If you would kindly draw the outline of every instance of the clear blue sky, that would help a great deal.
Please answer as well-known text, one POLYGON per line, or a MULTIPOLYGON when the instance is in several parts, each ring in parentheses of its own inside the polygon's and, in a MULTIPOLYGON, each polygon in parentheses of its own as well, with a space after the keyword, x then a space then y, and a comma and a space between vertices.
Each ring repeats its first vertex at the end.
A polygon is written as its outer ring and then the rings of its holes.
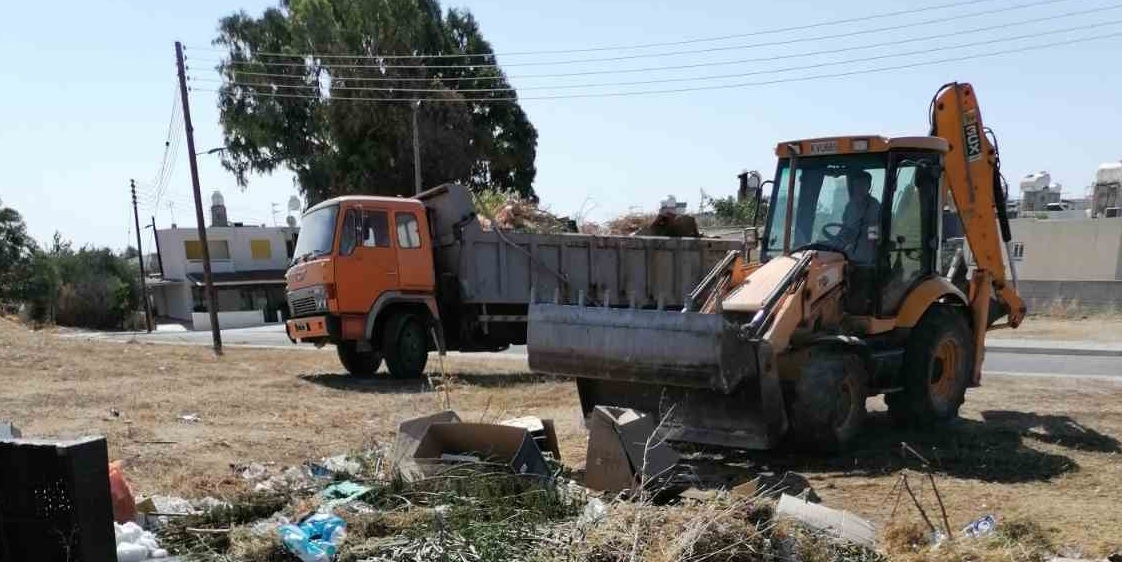
MULTIPOLYGON (((999 133, 1005 174, 1013 184, 1028 171, 1049 170, 1070 195, 1080 195, 1100 162, 1122 159, 1122 72, 1117 70, 1122 37, 1041 50, 874 74, 720 90, 629 97, 523 101, 523 106, 539 132, 536 190, 548 207, 561 214, 586 210, 590 218, 601 220, 635 207, 651 209, 669 193, 696 205, 700 188, 715 196, 734 193, 738 171, 754 168, 772 174, 774 142, 781 139, 838 134, 926 134, 928 101, 939 85, 956 79, 975 83, 986 120, 999 133)), ((554 3, 475 0, 455 3, 473 11, 522 96, 649 89, 759 81, 896 65, 1121 32, 1122 9, 1121 0, 1071 0, 931 25, 916 22, 1025 4, 1032 0, 991 0, 926 13, 776 34, 761 32, 790 26, 914 8, 905 0, 746 2, 731 0, 700 2, 580 0, 554 3), (685 70, 554 79, 518 78, 527 74, 713 62, 835 49, 1005 24, 1004 29, 859 51, 685 70), (887 26, 898 25, 896 30, 780 46, 581 65, 517 67, 513 64, 807 38, 887 26), (599 89, 539 91, 528 87, 757 72, 933 48, 928 54, 732 79, 599 89), (662 42, 743 33, 761 33, 755 38, 621 52, 502 57, 501 53, 662 42), (1077 31, 947 50, 948 46, 1082 26, 1077 31), (1050 16, 1114 5, 1121 9, 1065 18, 1050 16), (1014 21, 1047 18, 1034 24, 1014 25, 1014 21)), ((132 242, 128 179, 137 178, 146 189, 160 163, 175 83, 173 40, 181 39, 190 47, 208 47, 219 18, 239 7, 255 15, 272 2, 200 0, 176 3, 145 0, 106 0, 97 2, 20 2, 7 6, 0 22, 0 51, 7 55, 0 73, 0 199, 23 213, 34 237, 46 241, 56 229, 73 241, 121 248, 132 242)), ((213 156, 201 156, 203 190, 223 189, 232 219, 271 224, 271 203, 283 205, 296 190, 288 173, 258 178, 242 193, 213 156)), ((184 144, 166 196, 156 211, 159 226, 193 221, 184 144)), ((213 93, 196 92, 191 99, 199 151, 221 144, 213 93)))

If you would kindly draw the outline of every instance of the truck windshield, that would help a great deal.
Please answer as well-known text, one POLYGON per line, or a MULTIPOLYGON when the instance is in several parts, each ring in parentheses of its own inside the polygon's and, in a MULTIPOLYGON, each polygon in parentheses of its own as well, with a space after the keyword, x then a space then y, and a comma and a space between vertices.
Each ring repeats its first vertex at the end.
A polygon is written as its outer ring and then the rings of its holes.
POLYGON ((301 222, 301 228, 294 251, 292 263, 297 263, 304 260, 331 253, 334 241, 336 219, 338 211, 338 205, 333 205, 318 209, 304 215, 301 222))
MULTIPOLYGON (((887 153, 806 157, 798 159, 796 167, 793 218, 791 233, 791 251, 813 246, 841 251, 856 264, 873 263, 875 256, 875 240, 879 234, 881 201, 885 185, 887 153)), ((790 161, 785 159, 780 162, 770 207, 768 225, 763 251, 765 258, 782 254, 785 234, 790 161)))

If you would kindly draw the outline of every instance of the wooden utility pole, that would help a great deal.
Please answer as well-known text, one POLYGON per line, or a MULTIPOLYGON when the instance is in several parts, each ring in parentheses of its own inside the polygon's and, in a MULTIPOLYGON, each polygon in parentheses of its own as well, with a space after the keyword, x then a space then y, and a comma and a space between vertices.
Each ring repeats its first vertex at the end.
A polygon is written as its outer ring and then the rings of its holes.
POLYGON ((151 217, 151 227, 153 234, 155 242, 158 264, 159 269, 161 278, 165 277, 164 276, 164 269, 162 261, 162 254, 159 243, 157 230, 154 216, 151 217))
POLYGON ((193 133, 193 128, 190 115, 188 91, 182 43, 176 40, 175 46, 179 81, 180 83, 182 111, 184 122, 192 183, 199 241, 201 245, 204 274, 204 281, 213 341, 213 347, 215 355, 222 355, 222 345, 218 317, 217 299, 213 284, 209 249, 199 183, 196 154, 193 133))
POLYGON ((146 276, 144 264, 144 256, 141 243, 141 237, 138 214, 136 188, 135 180, 130 180, 130 186, 131 190, 134 219, 134 225, 136 232, 138 260, 139 264, 141 295, 145 312, 146 328, 149 333, 153 331, 151 310, 146 285, 146 276))

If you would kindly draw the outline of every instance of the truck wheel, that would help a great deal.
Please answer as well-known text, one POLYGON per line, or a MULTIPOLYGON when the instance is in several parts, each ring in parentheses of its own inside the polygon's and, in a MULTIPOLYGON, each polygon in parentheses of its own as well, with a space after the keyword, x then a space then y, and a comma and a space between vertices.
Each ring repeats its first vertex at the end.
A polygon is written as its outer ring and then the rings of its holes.
POLYGON ((362 352, 357 351, 356 342, 341 342, 336 345, 338 357, 343 366, 351 375, 364 377, 373 375, 381 365, 382 357, 380 353, 374 350, 362 352))
POLYGON ((402 312, 396 314, 388 320, 383 336, 383 348, 388 369, 394 378, 405 379, 419 378, 423 375, 428 355, 428 340, 424 321, 418 315, 408 312, 402 312))
POLYGON ((791 436, 799 446, 830 450, 839 450, 849 445, 858 434, 866 416, 867 378, 862 362, 853 354, 831 349, 811 349, 796 380, 788 390, 788 407, 791 436))
POLYGON ((937 306, 926 312, 912 332, 906 346, 902 369, 903 390, 885 396, 891 418, 899 424, 916 427, 926 427, 955 419, 964 400, 973 365, 974 352, 970 327, 965 317, 949 307, 937 306))

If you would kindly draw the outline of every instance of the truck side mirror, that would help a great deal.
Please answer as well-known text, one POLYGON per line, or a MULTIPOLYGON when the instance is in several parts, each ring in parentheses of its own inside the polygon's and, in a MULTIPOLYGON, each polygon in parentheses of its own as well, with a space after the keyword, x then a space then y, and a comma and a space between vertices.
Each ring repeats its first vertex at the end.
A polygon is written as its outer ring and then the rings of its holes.
POLYGON ((758 227, 750 227, 744 228, 743 235, 745 262, 750 261, 752 251, 758 247, 759 241, 758 227))

